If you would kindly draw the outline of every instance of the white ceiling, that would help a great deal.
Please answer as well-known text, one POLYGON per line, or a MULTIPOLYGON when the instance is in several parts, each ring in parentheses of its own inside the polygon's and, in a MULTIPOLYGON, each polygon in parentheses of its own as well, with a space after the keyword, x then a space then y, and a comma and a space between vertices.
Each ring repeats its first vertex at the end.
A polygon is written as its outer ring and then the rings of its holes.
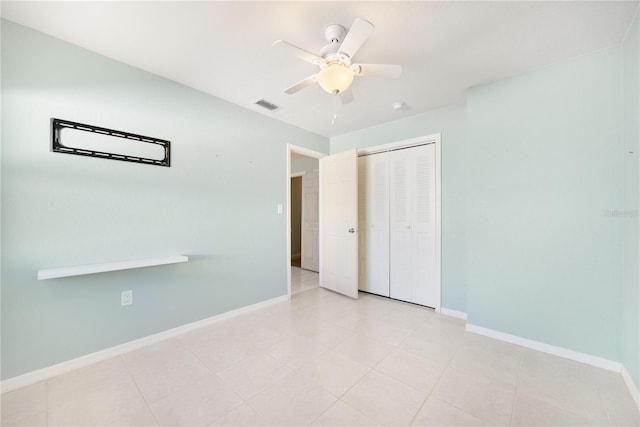
POLYGON ((321 135, 333 136, 463 101, 467 88, 525 72, 546 65, 616 45, 622 41, 638 7, 638 1, 465 2, 437 1, 312 2, 176 1, 66 2, 2 1, 1 12, 3 17, 120 61, 162 76, 321 135), (355 97, 354 103, 338 106, 338 121, 332 126, 332 97, 316 85, 293 95, 283 94, 283 89, 317 71, 316 67, 272 46, 273 40, 282 39, 317 54, 326 43, 322 32, 328 24, 337 23, 348 28, 357 16, 369 20, 377 28, 355 56, 355 62, 401 64, 403 75, 395 80, 357 77, 352 86, 355 97), (282 107, 274 113, 253 104, 261 97, 282 107), (393 110, 390 105, 400 99, 407 104, 404 110, 393 110))

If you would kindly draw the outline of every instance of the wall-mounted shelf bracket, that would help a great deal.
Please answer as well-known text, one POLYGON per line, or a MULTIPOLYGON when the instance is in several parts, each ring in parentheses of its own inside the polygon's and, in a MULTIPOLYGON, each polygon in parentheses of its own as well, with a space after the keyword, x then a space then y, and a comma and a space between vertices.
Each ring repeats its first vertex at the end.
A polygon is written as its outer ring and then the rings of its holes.
POLYGON ((54 152, 101 158, 170 167, 170 141, 101 127, 54 118, 51 118, 51 148, 54 152))

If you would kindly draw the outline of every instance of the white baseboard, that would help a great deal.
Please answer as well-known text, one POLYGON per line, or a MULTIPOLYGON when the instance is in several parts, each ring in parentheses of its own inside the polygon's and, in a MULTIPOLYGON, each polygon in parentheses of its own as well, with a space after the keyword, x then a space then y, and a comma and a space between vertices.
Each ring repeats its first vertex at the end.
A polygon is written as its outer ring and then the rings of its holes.
POLYGON ((634 382, 626 368, 626 367, 622 366, 621 374, 626 385, 635 402, 637 407, 640 413, 640 392, 634 382))
POLYGON ((442 307, 440 310, 440 313, 448 316, 453 317, 464 320, 467 320, 467 313, 447 308, 442 307))
POLYGON ((0 384, 0 392, 4 393, 42 381, 116 356, 191 331, 235 317, 248 312, 290 299, 289 295, 285 295, 247 306, 214 316, 177 327, 99 351, 18 376, 4 380, 0 384))
POLYGON ((620 373, 623 367, 621 363, 591 355, 567 349, 532 340, 470 324, 466 324, 466 331, 475 333, 528 348, 576 361, 597 367, 620 373))

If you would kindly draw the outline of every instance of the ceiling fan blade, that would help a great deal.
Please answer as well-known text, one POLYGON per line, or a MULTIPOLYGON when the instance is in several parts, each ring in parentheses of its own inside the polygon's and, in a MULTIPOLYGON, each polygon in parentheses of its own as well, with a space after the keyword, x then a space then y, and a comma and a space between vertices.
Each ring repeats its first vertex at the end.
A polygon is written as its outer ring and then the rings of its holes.
POLYGON ((288 88, 284 90, 284 93, 291 95, 303 89, 316 83, 316 75, 312 75, 303 80, 296 83, 288 88))
POLYGON ((339 94, 339 97, 342 104, 346 104, 351 103, 354 99, 353 93, 350 87, 344 91, 339 94))
POLYGON ((338 51, 347 55, 348 55, 351 59, 374 30, 374 25, 368 21, 358 18, 357 18, 352 25, 344 40, 338 50, 338 51))
POLYGON ((293 45, 285 41, 281 40, 276 40, 271 46, 278 46, 282 49, 286 50, 300 58, 308 62, 312 63, 316 65, 320 65, 325 63, 324 59, 314 54, 303 49, 293 45))
POLYGON ((400 76, 402 72, 402 68, 400 65, 384 64, 354 64, 353 67, 356 75, 361 76, 383 77, 390 78, 396 78, 400 76))

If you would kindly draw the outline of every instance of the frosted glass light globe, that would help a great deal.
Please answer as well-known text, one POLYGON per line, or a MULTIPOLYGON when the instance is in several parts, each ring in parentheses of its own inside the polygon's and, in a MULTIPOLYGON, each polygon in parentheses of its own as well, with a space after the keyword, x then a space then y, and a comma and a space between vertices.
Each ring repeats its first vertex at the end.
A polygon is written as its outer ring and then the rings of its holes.
POLYGON ((353 71, 349 68, 337 63, 333 63, 323 68, 317 75, 317 81, 322 88, 329 93, 340 93, 346 90, 352 82, 354 77, 353 71))

